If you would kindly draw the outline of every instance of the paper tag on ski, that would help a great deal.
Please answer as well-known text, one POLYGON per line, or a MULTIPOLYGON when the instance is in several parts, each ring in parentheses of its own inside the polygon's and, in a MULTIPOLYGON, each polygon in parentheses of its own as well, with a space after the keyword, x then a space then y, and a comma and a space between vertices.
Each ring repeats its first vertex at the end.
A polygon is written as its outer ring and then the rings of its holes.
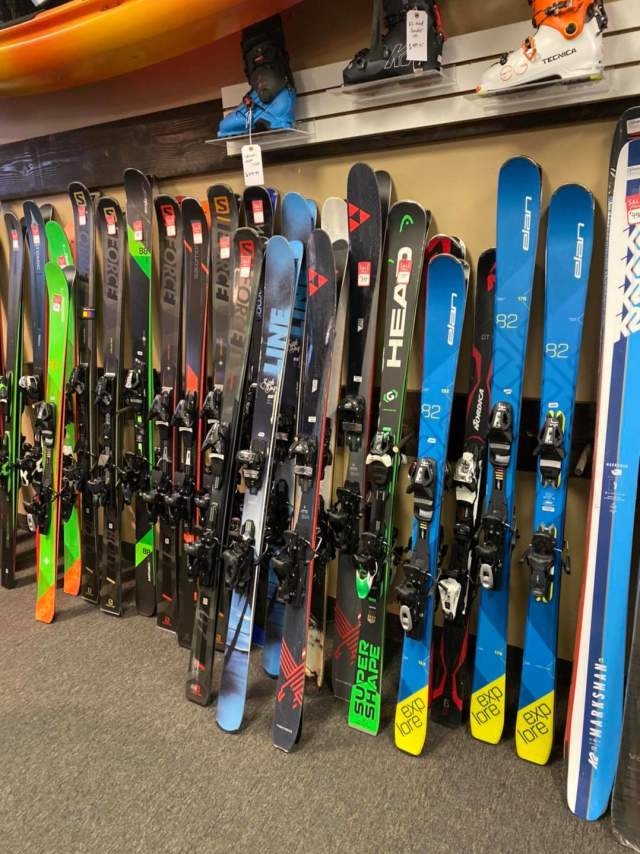
POLYGON ((192 221, 191 225, 192 227, 193 241, 194 245, 198 245, 202 244, 203 240, 202 229, 200 221, 192 221))
POLYGON ((162 208, 162 217, 167 237, 176 237, 176 221, 174 209, 171 205, 164 205, 162 208))
POLYGON ((398 263, 396 275, 396 283, 405 285, 409 283, 412 266, 412 260, 409 258, 401 258, 398 263))
POLYGON ((219 239, 219 251, 220 259, 224 260, 230 258, 230 250, 231 244, 230 235, 221 235, 219 239))
POLYGON ((369 287, 371 282, 371 270, 372 264, 368 261, 358 261, 357 282, 358 287, 369 287))
POLYGON ((37 224, 33 223, 31 226, 31 230, 34 246, 38 247, 40 244, 40 239, 39 230, 37 224))
POLYGON ((257 199, 252 201, 252 209, 253 217, 255 224, 259 225, 263 225, 265 221, 264 214, 264 208, 262 199, 257 199))
POLYGON ((53 312, 60 312, 62 307, 62 297, 57 294, 53 296, 52 303, 52 308, 53 312))
POLYGON ((19 248, 18 232, 16 230, 12 230, 11 233, 12 249, 14 250, 18 250, 19 248))
POLYGON ((264 179, 261 148, 256 144, 247 145, 242 146, 241 151, 245 186, 264 185, 264 179))
POLYGON ((105 219, 107 227, 107 235, 116 235, 116 218, 114 213, 110 212, 105 212, 105 219))
POLYGON ((135 240, 141 242, 143 239, 143 224, 141 220, 136 220, 133 224, 133 228, 134 236, 135 240))
POLYGON ((78 212, 78 223, 83 226, 87 224, 86 211, 86 207, 83 205, 79 205, 77 210, 78 212))
POLYGON ((249 278, 251 272, 252 256, 250 255, 241 255, 239 269, 241 278, 249 278))
POLYGON ((640 118, 635 118, 627 121, 627 134, 630 136, 635 136, 640 135, 640 118))
POLYGON ((636 225, 640 224, 640 193, 626 196, 626 203, 629 225, 636 225))
POLYGON ((429 25, 427 12, 414 9, 410 9, 407 14, 406 23, 406 59, 410 62, 426 62, 428 59, 428 27, 429 25))

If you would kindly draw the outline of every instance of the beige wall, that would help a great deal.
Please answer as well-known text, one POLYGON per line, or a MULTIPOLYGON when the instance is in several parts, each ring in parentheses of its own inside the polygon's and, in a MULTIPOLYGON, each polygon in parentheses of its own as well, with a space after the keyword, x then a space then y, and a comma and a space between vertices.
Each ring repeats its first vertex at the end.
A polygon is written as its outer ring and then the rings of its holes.
MULTIPOLYGON (((374 167, 387 169, 393 177, 398 198, 415 198, 434 212, 434 229, 459 235, 466 242, 472 266, 484 249, 495 244, 495 192, 499 167, 506 158, 518 154, 530 155, 542 165, 545 206, 553 189, 565 182, 581 182, 593 191, 598 203, 595 255, 585 323, 585 338, 578 385, 578 400, 594 400, 598 347, 603 239, 603 209, 605 205, 608 156, 614 123, 609 120, 461 140, 385 149, 364 158, 374 167)), ((329 2, 317 4, 308 0, 286 13, 286 24, 294 67, 311 66, 347 56, 367 38, 369 0, 358 0, 352 4, 329 2)), ((266 182, 283 192, 297 190, 321 203, 328 195, 344 195, 349 167, 358 158, 357 154, 300 162, 293 159, 285 166, 266 166, 266 182)), ((571 658, 577 608, 589 484, 574 478, 570 482, 567 530, 575 572, 563 580, 560 655, 571 658)), ((518 516, 522 535, 513 560, 510 642, 521 644, 526 603, 526 574, 518 562, 531 532, 534 479, 532 475, 521 475, 518 484, 518 516)), ((466 0, 448 0, 444 9, 446 28, 453 33, 516 21, 528 16, 528 4, 494 0, 472 5, 466 0)), ((532 311, 524 394, 539 397, 542 320, 542 248, 532 311)), ((206 175, 161 183, 163 192, 189 194, 202 198, 213 176, 206 175)), ((405 495, 400 493, 397 513, 403 541, 408 539, 410 524, 410 505, 405 495)), ((471 327, 466 323, 458 390, 466 390, 471 327)), ((414 348, 409 382, 411 388, 419 387, 420 363, 418 348, 414 348)), ((70 219, 66 197, 51 198, 62 221, 70 219)), ((243 179, 237 169, 214 179, 226 180, 241 192, 243 179)), ((445 525, 450 535, 453 501, 451 494, 446 500, 445 525)), ((122 199, 121 188, 104 188, 122 199)), ((338 458, 336 465, 339 474, 342 461, 338 458)), ((4 233, 0 239, 6 251, 4 233)))

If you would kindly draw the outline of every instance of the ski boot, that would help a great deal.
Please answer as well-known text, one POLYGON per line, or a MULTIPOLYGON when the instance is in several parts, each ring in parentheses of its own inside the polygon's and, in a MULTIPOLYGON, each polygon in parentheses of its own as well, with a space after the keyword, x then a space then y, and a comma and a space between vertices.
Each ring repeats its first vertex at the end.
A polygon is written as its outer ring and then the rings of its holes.
POLYGON ((528 0, 533 9, 533 25, 536 30, 534 34, 526 38, 518 49, 501 57, 499 61, 486 70, 476 91, 481 95, 499 94, 530 86, 538 86, 560 82, 570 82, 601 79, 603 72, 603 33, 608 23, 603 0, 528 0))
POLYGON ((296 96, 280 18, 276 15, 242 31, 242 47, 246 75, 251 87, 239 106, 220 121, 218 131, 219 138, 241 135, 250 132, 261 132, 292 127, 294 123, 294 111, 296 96))
POLYGON ((426 71, 439 71, 441 67, 441 58, 442 46, 445 40, 439 8, 433 0, 374 0, 371 46, 358 52, 343 72, 344 85, 349 86, 411 75, 426 71), (416 10, 426 12, 429 20, 428 35, 428 60, 421 62, 406 60, 406 22, 408 14, 416 10), (382 11, 387 28, 385 35, 381 34, 380 21, 382 11))

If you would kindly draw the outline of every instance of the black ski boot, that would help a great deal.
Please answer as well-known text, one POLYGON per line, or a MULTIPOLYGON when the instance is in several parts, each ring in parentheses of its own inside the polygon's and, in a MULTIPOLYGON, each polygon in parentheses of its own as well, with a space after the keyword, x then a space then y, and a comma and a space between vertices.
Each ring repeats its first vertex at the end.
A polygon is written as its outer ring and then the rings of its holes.
POLYGON ((218 137, 227 137, 246 133, 250 130, 258 132, 292 127, 294 120, 294 110, 296 95, 286 49, 280 16, 275 16, 244 29, 242 35, 242 49, 246 75, 251 87, 239 106, 219 122, 218 137))
POLYGON ((442 26, 439 8, 434 0, 373 0, 373 15, 371 44, 370 48, 359 51, 343 72, 344 85, 349 86, 411 75, 426 71, 439 71, 441 66, 441 53, 445 37, 442 26), (427 38, 428 60, 420 62, 406 60, 407 46, 406 42, 407 16, 416 10, 426 12, 429 22, 427 38), (387 29, 383 36, 381 32, 381 13, 383 13, 387 29))

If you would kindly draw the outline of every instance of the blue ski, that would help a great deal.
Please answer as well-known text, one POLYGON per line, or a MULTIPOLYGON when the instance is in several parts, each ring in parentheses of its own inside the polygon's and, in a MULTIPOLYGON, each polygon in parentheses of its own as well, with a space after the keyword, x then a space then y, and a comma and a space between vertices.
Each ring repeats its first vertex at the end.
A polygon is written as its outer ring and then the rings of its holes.
POLYGON ((481 588, 470 714, 471 733, 476 739, 497 744, 502 736, 505 713, 506 666, 510 564, 515 535, 514 502, 522 386, 541 205, 541 169, 536 163, 525 157, 516 157, 507 161, 500 170, 497 212, 497 271, 493 360, 492 409, 488 439, 487 493, 477 552, 481 588))
POLYGON ((555 671, 561 576, 564 565, 564 522, 567 494, 573 413, 582 335, 583 321, 592 250, 594 222, 594 201, 591 192, 578 185, 566 185, 555 191, 549 206, 547 231, 544 342, 539 443, 537 449, 538 467, 532 541, 524 557, 530 571, 528 608, 515 739, 517 755, 536 764, 546 764, 553 748, 555 696, 555 671))
POLYGON ((405 581, 397 590, 400 606, 400 621, 405 631, 395 718, 395 744, 399 749, 414 755, 422 753, 427 734, 430 658, 440 531, 440 513, 444 486, 449 430, 459 352, 465 309, 469 269, 466 263, 446 253, 433 258, 428 266, 424 346, 423 378, 421 400, 418 457, 410 469, 409 491, 414 500, 413 550, 410 559, 404 566, 405 581))
POLYGON ((237 731, 242 724, 249 673, 249 661, 258 579, 265 538, 274 448, 277 436, 277 422, 296 285, 293 253, 287 241, 278 235, 267 242, 265 258, 264 317, 250 447, 240 451, 237 458, 243 475, 245 491, 241 524, 222 555, 226 583, 232 593, 227 629, 226 649, 216 711, 216 721, 223 730, 237 731))

